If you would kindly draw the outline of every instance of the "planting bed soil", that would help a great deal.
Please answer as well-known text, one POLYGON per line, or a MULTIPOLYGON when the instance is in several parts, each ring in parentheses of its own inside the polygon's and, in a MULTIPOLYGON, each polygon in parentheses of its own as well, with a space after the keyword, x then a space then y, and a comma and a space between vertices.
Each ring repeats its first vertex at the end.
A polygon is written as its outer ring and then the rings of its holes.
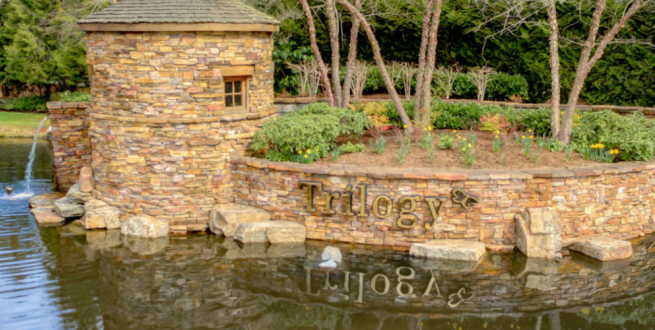
MULTIPOLYGON (((474 149, 478 156, 473 166, 465 164, 459 150, 460 140, 455 139, 456 146, 452 149, 444 150, 439 149, 439 134, 444 133, 454 135, 452 130, 432 131, 434 138, 432 145, 433 155, 433 161, 430 162, 429 152, 420 147, 420 135, 412 136, 411 150, 401 163, 395 159, 400 145, 393 131, 386 131, 383 135, 387 141, 383 154, 376 153, 369 143, 374 139, 370 136, 364 136, 358 139, 350 138, 340 138, 339 143, 353 142, 353 144, 362 143, 367 147, 365 152, 340 155, 335 162, 331 156, 314 163, 317 164, 338 164, 358 166, 377 167, 412 168, 453 169, 509 169, 557 167, 562 168, 571 166, 592 165, 601 163, 585 159, 581 154, 573 152, 567 164, 566 152, 551 152, 538 146, 535 139, 531 151, 531 157, 538 153, 541 148, 541 154, 536 162, 526 156, 521 144, 516 142, 513 134, 509 135, 500 134, 505 143, 500 153, 494 153, 493 148, 494 133, 475 131, 478 139, 474 149), (505 155, 501 163, 501 155, 504 150, 505 155)), ((457 131, 461 137, 465 137, 471 132, 465 131, 457 131)))

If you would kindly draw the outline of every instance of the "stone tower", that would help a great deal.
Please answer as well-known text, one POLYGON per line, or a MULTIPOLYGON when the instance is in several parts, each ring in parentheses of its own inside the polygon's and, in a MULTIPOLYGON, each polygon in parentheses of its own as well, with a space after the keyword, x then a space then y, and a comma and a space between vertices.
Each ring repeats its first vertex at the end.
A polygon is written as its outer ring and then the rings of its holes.
POLYGON ((241 155, 264 120, 275 114, 273 86, 272 33, 279 29, 277 21, 235 0, 123 0, 78 22, 80 28, 85 31, 92 99, 89 113, 93 171, 96 182, 94 197, 119 208, 123 219, 134 215, 145 214, 169 221, 173 231, 198 231, 207 228, 208 214, 214 204, 231 202, 231 187, 230 159, 241 155))

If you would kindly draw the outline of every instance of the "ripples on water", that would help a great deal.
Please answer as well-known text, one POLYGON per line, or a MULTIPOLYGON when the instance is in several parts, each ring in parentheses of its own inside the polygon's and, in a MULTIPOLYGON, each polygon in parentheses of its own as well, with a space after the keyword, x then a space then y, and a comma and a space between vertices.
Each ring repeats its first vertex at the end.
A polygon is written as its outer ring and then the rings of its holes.
MULTIPOLYGON (((649 293, 655 284, 655 245, 650 238, 638 244, 632 261, 614 264, 602 264, 579 257, 567 257, 560 263, 537 262, 510 255, 490 255, 474 270, 461 265, 428 263, 409 260, 406 253, 369 247, 341 245, 345 260, 343 268, 328 272, 316 268, 317 258, 326 243, 310 242, 302 246, 244 246, 212 236, 173 237, 152 241, 124 238, 117 232, 86 232, 78 226, 38 227, 29 213, 26 199, 14 194, 12 199, 0 198, 0 329, 244 329, 372 329, 400 330, 409 329, 513 329, 573 330, 654 329, 655 296, 649 293), (433 277, 436 285, 427 290, 433 277), (410 291, 414 296, 402 296, 410 291)), ((31 141, 27 139, 0 139, 0 188, 12 184, 20 195, 31 141)), ((38 194, 49 191, 51 183, 51 160, 47 144, 42 142, 37 145, 33 191, 38 194)))

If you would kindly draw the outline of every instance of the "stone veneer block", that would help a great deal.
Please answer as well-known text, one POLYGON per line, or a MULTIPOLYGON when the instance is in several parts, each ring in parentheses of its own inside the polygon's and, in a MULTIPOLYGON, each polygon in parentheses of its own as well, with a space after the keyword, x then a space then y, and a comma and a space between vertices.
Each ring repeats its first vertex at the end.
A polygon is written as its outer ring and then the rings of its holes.
POLYGON ((585 239, 576 242, 568 249, 581 253, 597 260, 606 261, 617 260, 630 258, 633 255, 632 244, 629 242, 606 237, 594 237, 596 238, 585 239))
POLYGON ((65 223, 65 218, 58 215, 55 211, 53 207, 37 207, 30 210, 30 212, 35 216, 36 222, 40 225, 57 225, 65 223))
POLYGON ((169 224, 162 220, 144 215, 139 216, 135 216, 128 219, 123 223, 121 225, 121 235, 150 238, 168 237, 169 224))
POLYGON ((89 201, 94 198, 90 192, 83 192, 81 189, 81 185, 82 184, 78 183, 74 185, 67 191, 66 198, 71 202, 76 203, 83 204, 89 201))
POLYGON ((431 259, 472 262, 479 262, 482 257, 486 254, 486 251, 484 243, 465 240, 451 239, 445 239, 441 240, 431 240, 425 243, 416 243, 411 245, 410 250, 410 255, 414 257, 419 257, 431 259))
POLYGON ((83 225, 87 230, 92 229, 120 229, 121 226, 120 221, 120 212, 118 208, 110 206, 92 207, 90 210, 85 204, 85 215, 83 219, 83 225))
POLYGON ((561 258, 561 240, 560 231, 557 214, 552 208, 529 208, 515 217, 516 225, 516 243, 518 248, 522 253, 531 258, 539 258, 552 260, 561 258))
POLYGON ((250 206, 232 203, 227 204, 220 204, 213 207, 210 213, 209 228, 213 233, 218 235, 222 234, 226 237, 232 237, 237 227, 243 223, 252 223, 257 222, 270 221, 270 213, 258 208, 250 206))
POLYGON ((295 243, 304 242, 306 234, 306 230, 305 227, 295 222, 278 220, 278 221, 257 222, 251 223, 244 223, 238 226, 234 233, 234 239, 246 244, 257 243, 263 243, 270 242, 274 244, 289 243, 295 243))
POLYGON ((66 197, 61 199, 54 202, 54 209, 57 215, 64 218, 73 218, 80 217, 84 215, 84 206, 85 205, 70 201, 68 197, 66 197))

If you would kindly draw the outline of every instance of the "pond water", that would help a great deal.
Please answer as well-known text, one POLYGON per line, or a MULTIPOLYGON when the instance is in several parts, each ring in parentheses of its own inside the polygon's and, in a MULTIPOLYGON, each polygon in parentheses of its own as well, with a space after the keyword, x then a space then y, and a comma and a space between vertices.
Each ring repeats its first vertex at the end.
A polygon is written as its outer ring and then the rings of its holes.
MULTIPOLYGON (((633 259, 605 265, 579 256, 566 256, 561 262, 545 262, 526 259, 517 254, 489 255, 476 267, 465 264, 429 262, 409 259, 406 252, 362 246, 338 245, 344 255, 344 262, 337 270, 318 270, 319 255, 327 243, 311 242, 294 246, 243 245, 211 235, 186 236, 149 240, 121 237, 118 231, 87 232, 75 224, 58 227, 38 227, 30 214, 26 198, 12 200, 0 196, 0 329, 359 329, 494 329, 654 329, 655 319, 655 246, 651 237, 637 243, 633 259)), ((0 187, 11 185, 21 192, 31 141, 27 139, 0 139, 0 187)), ((38 143, 32 189, 36 194, 50 191, 52 162, 47 142, 38 143)))

